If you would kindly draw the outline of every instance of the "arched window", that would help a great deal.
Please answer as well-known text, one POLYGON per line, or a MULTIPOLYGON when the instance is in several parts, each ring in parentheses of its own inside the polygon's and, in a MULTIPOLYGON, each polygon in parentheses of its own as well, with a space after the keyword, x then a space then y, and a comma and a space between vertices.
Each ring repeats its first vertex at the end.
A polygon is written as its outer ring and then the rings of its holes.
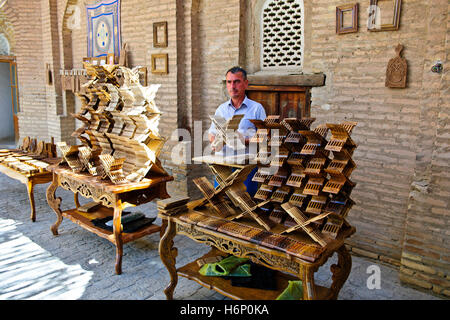
POLYGON ((0 33, 0 55, 10 55, 10 47, 9 42, 5 35, 2 33, 0 33))
POLYGON ((301 69, 303 64, 304 42, 304 5, 303 0, 267 0, 263 7, 261 15, 261 69, 266 70, 301 69))

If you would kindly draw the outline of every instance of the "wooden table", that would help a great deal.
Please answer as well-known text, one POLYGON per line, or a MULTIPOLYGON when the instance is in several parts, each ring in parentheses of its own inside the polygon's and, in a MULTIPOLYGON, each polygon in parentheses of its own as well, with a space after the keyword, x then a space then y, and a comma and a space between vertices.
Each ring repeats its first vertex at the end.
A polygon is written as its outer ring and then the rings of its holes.
POLYGON ((173 293, 177 284, 179 275, 195 281, 203 286, 216 291, 233 299, 257 300, 264 299, 274 300, 288 286, 288 280, 300 279, 303 283, 303 299, 307 300, 318 299, 336 299, 351 270, 351 257, 343 242, 355 232, 355 228, 350 226, 343 227, 335 240, 330 243, 325 247, 321 247, 315 243, 305 234, 298 232, 287 235, 278 235, 284 227, 280 225, 269 232, 265 230, 250 218, 245 218, 235 221, 218 217, 207 205, 202 208, 193 209, 204 200, 200 199, 189 203, 187 211, 169 216, 159 212, 159 216, 163 221, 162 226, 164 233, 160 241, 159 252, 162 261, 169 272, 171 281, 164 291, 168 300, 173 299, 173 293), (277 291, 237 287, 233 287, 230 282, 219 277, 201 276, 198 271, 199 265, 194 261, 180 268, 175 267, 178 249, 173 246, 173 239, 177 234, 184 235, 198 242, 211 246, 213 250, 199 259, 220 254, 232 254, 239 257, 248 258, 254 262, 276 270, 277 291), (330 269, 332 273, 332 283, 329 288, 316 285, 314 281, 314 274, 335 252, 338 257, 337 264, 333 264, 330 269))
POLYGON ((96 234, 101 237, 106 239, 113 243, 116 247, 116 255, 115 270, 116 274, 122 274, 122 266, 123 244, 153 233, 161 231, 161 226, 152 224, 143 227, 134 232, 128 233, 122 232, 121 223, 121 218, 123 209, 140 205, 151 201, 156 198, 165 199, 170 197, 166 190, 166 182, 173 180, 173 176, 162 176, 149 179, 146 178, 140 182, 116 185, 108 180, 102 180, 87 173, 75 173, 66 165, 61 165, 51 168, 53 172, 53 179, 51 184, 47 190, 47 200, 49 205, 55 212, 58 220, 52 225, 51 230, 54 235, 58 235, 58 228, 64 217, 69 218, 72 222, 76 223, 85 229, 96 234), (55 194, 58 187, 72 191, 74 195, 75 208, 70 210, 61 211, 60 207, 61 203, 61 198, 56 198, 55 194), (101 204, 100 208, 92 212, 87 213, 78 211, 80 205, 78 199, 79 194, 84 197, 92 199, 96 202, 101 204), (93 224, 92 219, 113 217, 113 232, 98 227, 93 224))
MULTIPOLYGON (((36 214, 34 196, 34 186, 38 184, 43 184, 52 181, 52 172, 45 170, 42 172, 30 174, 26 174, 9 167, 1 162, 0 164, 0 171, 9 177, 19 181, 27 186, 27 191, 30 202, 31 210, 30 218, 34 223, 36 220, 36 214)), ((58 161, 61 159, 39 159, 42 161, 49 163, 53 163, 58 161)))

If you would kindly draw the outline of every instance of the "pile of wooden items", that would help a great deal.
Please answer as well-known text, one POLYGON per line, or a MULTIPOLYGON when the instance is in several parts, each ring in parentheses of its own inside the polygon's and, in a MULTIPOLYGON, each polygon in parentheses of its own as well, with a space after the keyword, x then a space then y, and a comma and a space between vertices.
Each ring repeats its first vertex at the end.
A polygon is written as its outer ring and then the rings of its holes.
POLYGON ((245 115, 234 115, 231 119, 227 121, 223 118, 219 116, 209 117, 216 128, 216 135, 212 145, 216 150, 220 150, 223 145, 227 145, 231 147, 235 150, 240 150, 245 149, 245 145, 240 139, 236 132, 239 126, 240 122, 245 115))
POLYGON ((140 84, 138 68, 132 69, 117 65, 105 65, 101 66, 83 63, 89 80, 82 85, 77 95, 82 103, 80 111, 72 116, 81 121, 83 125, 71 135, 82 141, 82 145, 70 146, 63 142, 57 144, 62 153, 64 160, 74 172, 87 172, 102 179, 109 179, 115 184, 139 182, 152 175, 169 175, 162 167, 158 157, 165 141, 159 134, 158 126, 161 113, 154 101, 159 85, 144 87, 140 84))
POLYGON ((354 203, 350 196, 355 184, 350 180, 350 176, 356 165, 352 158, 356 145, 350 137, 356 122, 344 122, 340 124, 322 124, 311 130, 310 128, 315 118, 286 118, 280 121, 280 116, 272 115, 263 120, 251 120, 258 129, 251 141, 260 145, 255 159, 259 168, 252 180, 261 184, 253 199, 246 191, 242 183, 254 166, 248 165, 234 171, 225 165, 209 164, 219 186, 214 188, 205 177, 193 180, 204 195, 205 199, 220 216, 234 221, 248 215, 268 231, 284 234, 295 232, 305 232, 322 247, 337 237, 339 231, 344 224, 348 224, 345 219, 354 203), (329 130, 332 136, 327 140, 329 130), (274 228, 275 224, 283 228, 274 228))
POLYGON ((45 172, 50 163, 44 160, 56 158, 56 148, 52 137, 52 142, 48 143, 44 141, 38 141, 29 137, 25 137, 23 140, 23 144, 17 149, 12 150, 8 149, 0 149, 0 163, 28 176, 31 176, 35 174, 45 172))
POLYGON ((182 212, 187 210, 187 204, 191 198, 187 197, 176 197, 174 198, 173 197, 166 199, 157 201, 157 207, 158 211, 168 216, 178 214, 176 213, 182 212))

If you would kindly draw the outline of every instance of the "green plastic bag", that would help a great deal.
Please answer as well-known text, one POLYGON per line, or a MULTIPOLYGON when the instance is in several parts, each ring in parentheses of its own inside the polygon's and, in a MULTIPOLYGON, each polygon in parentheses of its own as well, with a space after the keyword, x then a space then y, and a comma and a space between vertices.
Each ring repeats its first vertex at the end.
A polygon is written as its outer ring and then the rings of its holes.
POLYGON ((208 264, 203 265, 199 271, 200 274, 206 276, 250 276, 250 264, 242 265, 249 260, 246 258, 239 258, 234 256, 230 256, 216 263, 208 264))
POLYGON ((289 281, 289 283, 285 290, 278 296, 276 300, 302 300, 303 298, 303 289, 302 282, 303 281, 300 280, 296 281, 289 281))

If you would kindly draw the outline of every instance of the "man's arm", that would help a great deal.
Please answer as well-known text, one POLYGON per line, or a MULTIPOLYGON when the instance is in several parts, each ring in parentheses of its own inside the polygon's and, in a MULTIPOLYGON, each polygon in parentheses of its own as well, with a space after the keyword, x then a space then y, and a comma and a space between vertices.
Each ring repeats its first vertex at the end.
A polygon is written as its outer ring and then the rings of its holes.
POLYGON ((215 139, 215 135, 211 133, 208 133, 208 137, 210 145, 211 145, 212 151, 216 151, 213 145, 213 143, 215 139))

